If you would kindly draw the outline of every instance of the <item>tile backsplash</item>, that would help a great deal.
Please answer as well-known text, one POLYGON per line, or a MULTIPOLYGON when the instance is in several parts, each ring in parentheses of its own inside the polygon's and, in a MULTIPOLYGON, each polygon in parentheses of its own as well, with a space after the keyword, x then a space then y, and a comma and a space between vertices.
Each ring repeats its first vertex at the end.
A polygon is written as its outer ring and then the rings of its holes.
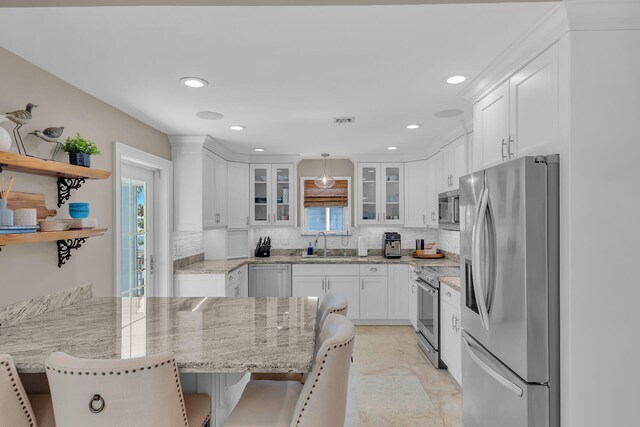
MULTIPOLYGON (((453 231, 434 229, 409 228, 399 227, 393 228, 365 226, 361 226, 352 229, 352 236, 327 236, 327 246, 331 249, 356 249, 358 237, 363 236, 367 237, 368 249, 382 249, 382 237, 384 232, 394 231, 401 233, 402 249, 415 249, 415 239, 423 239, 428 242, 432 241, 437 242, 439 248, 459 255, 459 232, 453 231)), ((277 249, 297 249, 307 247, 309 242, 315 240, 315 236, 302 236, 300 228, 282 227, 274 227, 272 228, 257 228, 253 230, 255 238, 254 247, 257 242, 258 238, 269 235, 272 239, 272 248, 277 249)), ((322 241, 318 244, 323 245, 322 241)))
POLYGON ((204 252, 203 243, 203 232, 173 232, 173 260, 176 260, 196 255, 204 252))

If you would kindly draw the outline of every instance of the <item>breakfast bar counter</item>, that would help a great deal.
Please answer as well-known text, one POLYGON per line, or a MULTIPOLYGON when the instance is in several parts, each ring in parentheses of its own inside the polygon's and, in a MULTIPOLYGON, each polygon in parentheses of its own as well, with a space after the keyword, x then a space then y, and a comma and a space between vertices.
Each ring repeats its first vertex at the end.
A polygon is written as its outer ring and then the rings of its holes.
POLYGON ((19 373, 33 373, 44 372, 44 361, 53 351, 62 351, 81 358, 129 358, 169 351, 174 353, 181 373, 305 372, 311 369, 315 339, 317 298, 296 297, 290 298, 269 297, 265 298, 94 298, 53 311, 15 325, 0 327, 0 353, 11 353, 19 373))

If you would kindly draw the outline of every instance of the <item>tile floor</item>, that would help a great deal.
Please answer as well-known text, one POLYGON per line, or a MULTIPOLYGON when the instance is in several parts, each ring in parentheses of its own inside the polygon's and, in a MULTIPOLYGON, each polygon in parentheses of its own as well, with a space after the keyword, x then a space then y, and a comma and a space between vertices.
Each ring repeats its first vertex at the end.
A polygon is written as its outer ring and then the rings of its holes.
POLYGON ((462 427, 461 410, 462 396, 461 389, 445 370, 438 370, 433 367, 416 345, 416 339, 411 326, 357 326, 354 354, 354 362, 351 368, 346 421, 345 426, 352 427, 386 426, 400 427, 404 426, 437 427, 462 427))

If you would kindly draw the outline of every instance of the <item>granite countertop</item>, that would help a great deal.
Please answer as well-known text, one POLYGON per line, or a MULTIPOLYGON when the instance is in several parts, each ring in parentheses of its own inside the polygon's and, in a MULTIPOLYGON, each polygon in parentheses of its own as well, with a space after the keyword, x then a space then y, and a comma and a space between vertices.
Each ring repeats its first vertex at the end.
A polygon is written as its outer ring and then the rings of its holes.
POLYGON ((94 298, 56 310, 17 324, 0 328, 0 353, 11 354, 19 372, 26 373, 44 372, 44 361, 53 351, 64 351, 74 356, 86 358, 128 358, 168 351, 175 353, 178 366, 182 373, 307 372, 311 370, 315 340, 317 298, 296 297, 290 298, 211 298, 146 298, 141 309, 137 309, 140 298, 94 298))
POLYGON ((439 277, 440 282, 444 283, 445 284, 458 291, 461 291, 460 278, 459 276, 454 276, 452 277, 439 277))
POLYGON ((408 264, 415 267, 430 266, 459 266, 459 262, 448 258, 432 259, 419 259, 408 256, 396 259, 385 258, 381 256, 376 256, 358 257, 356 256, 343 258, 330 256, 328 260, 322 257, 318 257, 310 259, 304 259, 300 256, 272 256, 272 257, 231 260, 207 260, 194 263, 174 270, 176 274, 225 274, 234 270, 247 264, 408 264))

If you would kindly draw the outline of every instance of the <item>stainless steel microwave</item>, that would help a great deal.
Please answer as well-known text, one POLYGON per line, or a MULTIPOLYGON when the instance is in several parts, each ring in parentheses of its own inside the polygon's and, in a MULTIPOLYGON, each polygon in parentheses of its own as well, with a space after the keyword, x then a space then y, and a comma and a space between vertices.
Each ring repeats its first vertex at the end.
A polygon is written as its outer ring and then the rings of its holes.
POLYGON ((459 198, 459 191, 457 190, 452 191, 439 194, 439 228, 450 230, 460 230, 460 221, 459 198))

